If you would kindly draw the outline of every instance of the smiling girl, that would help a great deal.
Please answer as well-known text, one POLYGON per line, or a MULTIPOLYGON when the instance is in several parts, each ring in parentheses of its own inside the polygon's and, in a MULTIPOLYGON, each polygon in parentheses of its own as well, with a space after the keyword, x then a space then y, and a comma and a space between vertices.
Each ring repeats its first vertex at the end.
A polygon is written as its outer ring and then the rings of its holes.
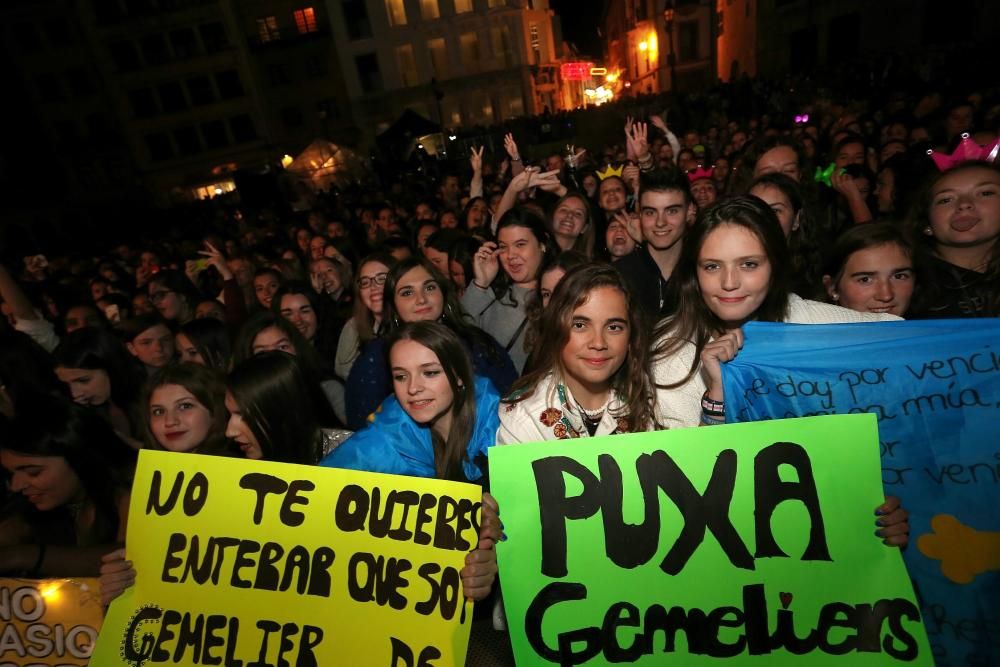
POLYGON ((149 448, 183 453, 187 452, 214 455, 233 456, 239 453, 225 438, 227 414, 224 404, 225 388, 222 377, 218 372, 203 365, 186 363, 168 366, 151 376, 144 391, 143 404, 145 408, 145 445, 149 448))

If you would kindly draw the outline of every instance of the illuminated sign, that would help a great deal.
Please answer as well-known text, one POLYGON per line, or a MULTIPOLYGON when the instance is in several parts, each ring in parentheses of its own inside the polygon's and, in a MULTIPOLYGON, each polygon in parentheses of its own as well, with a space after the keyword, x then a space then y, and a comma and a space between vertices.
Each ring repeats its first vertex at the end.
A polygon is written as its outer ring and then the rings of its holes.
POLYGON ((590 70, 594 67, 594 63, 588 62, 569 62, 561 64, 560 73, 562 80, 584 80, 590 78, 590 70))

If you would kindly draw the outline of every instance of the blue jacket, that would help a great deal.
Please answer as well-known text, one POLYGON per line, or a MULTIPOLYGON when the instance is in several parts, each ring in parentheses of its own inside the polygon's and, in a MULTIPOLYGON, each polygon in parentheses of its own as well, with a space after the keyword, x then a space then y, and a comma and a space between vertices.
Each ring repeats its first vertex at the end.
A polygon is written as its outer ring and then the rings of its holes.
MULTIPOLYGON (((347 390, 345 398, 347 427, 357 432, 364 427, 369 416, 392 392, 392 387, 384 339, 376 338, 366 344, 352 368, 346 383, 347 390)), ((506 394, 518 375, 507 352, 490 337, 491 350, 487 350, 483 345, 466 343, 475 375, 488 377, 500 394, 506 394)))
MULTIPOLYGON (((437 477, 430 429, 419 425, 410 418, 393 394, 370 416, 368 424, 327 455, 319 464, 323 466, 428 478, 437 477)), ((499 394, 488 378, 477 376, 475 382, 476 421, 463 466, 466 478, 470 481, 480 480, 485 472, 478 464, 485 464, 487 449, 496 443, 496 435, 499 425, 499 394)))

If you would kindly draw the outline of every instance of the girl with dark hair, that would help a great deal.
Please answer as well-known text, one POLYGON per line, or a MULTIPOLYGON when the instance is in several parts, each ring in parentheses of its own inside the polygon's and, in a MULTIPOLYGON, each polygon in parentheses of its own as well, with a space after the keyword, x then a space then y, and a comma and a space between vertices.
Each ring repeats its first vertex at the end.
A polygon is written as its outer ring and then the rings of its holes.
POLYGON ((650 430, 657 426, 654 410, 655 393, 649 367, 649 333, 642 323, 640 309, 633 304, 624 278, 609 264, 583 264, 568 271, 556 287, 543 316, 530 371, 516 383, 501 412, 498 444, 506 444, 650 430))
POLYGON ((587 258, 573 251, 565 251, 554 257, 552 262, 542 269, 536 290, 529 297, 526 311, 528 320, 527 331, 525 337, 525 346, 529 353, 529 357, 525 365, 525 372, 535 367, 534 361, 536 346, 540 332, 544 311, 547 306, 556 287, 570 270, 590 262, 587 258))
POLYGON ((295 326, 316 351, 320 362, 331 376, 335 371, 333 365, 341 333, 345 323, 337 315, 334 307, 323 300, 309 285, 302 281, 290 281, 278 289, 272 300, 271 309, 295 326))
POLYGON ((67 386, 73 402, 96 410, 113 426, 116 431, 126 437, 138 432, 132 425, 133 402, 139 393, 142 378, 121 341, 111 333, 102 329, 85 328, 67 335, 53 354, 56 377, 67 386))
POLYGON ((594 253, 595 239, 595 226, 589 202, 583 194, 571 192, 562 197, 557 201, 550 219, 550 231, 557 244, 562 251, 572 250, 588 258, 592 258, 594 253))
POLYGON ((302 335, 295 326, 279 315, 265 311, 252 316, 242 328, 234 346, 233 364, 238 365, 253 357, 266 352, 279 351, 298 357, 303 371, 311 383, 321 387, 328 400, 328 406, 336 417, 330 417, 329 421, 339 420, 342 424, 344 420, 344 386, 339 380, 328 378, 324 375, 322 365, 316 351, 302 335))
POLYGON ((277 270, 270 267, 265 267, 256 271, 253 280, 253 284, 254 292, 258 306, 263 309, 270 309, 275 294, 284 282, 284 276, 277 270))
POLYGON ((473 263, 473 258, 483 242, 478 238, 466 236, 462 236, 455 241, 448 251, 448 267, 450 279, 456 288, 459 298, 463 295, 474 274, 473 263))
MULTIPOLYGON (((322 460, 320 465, 411 476, 483 483, 487 474, 486 452, 496 441, 499 396, 489 379, 475 376, 464 344, 454 331, 438 322, 412 322, 395 329, 388 337, 387 346, 392 373, 393 395, 386 399, 366 427, 349 438, 322 460)), ((497 570, 494 544, 501 537, 496 501, 484 491, 479 545, 466 558, 466 565, 461 572, 464 597, 481 601, 490 594, 497 570)))
POLYGON ((218 370, 192 363, 183 363, 165 367, 153 375, 146 384, 142 398, 145 447, 152 449, 213 455, 234 456, 239 454, 225 436, 228 415, 224 404, 225 386, 222 375, 218 370))
POLYGON ((474 277, 462 298, 462 304, 479 327, 490 332, 509 353, 516 369, 522 369, 528 356, 523 341, 527 324, 526 304, 529 294, 536 288, 541 269, 559 250, 558 246, 551 238, 541 217, 525 207, 515 207, 505 213, 498 224, 497 241, 484 243, 476 254, 473 263, 474 277))
POLYGON ((0 573, 38 578, 49 576, 95 576, 99 571, 101 555, 113 548, 113 544, 124 540, 131 482, 137 453, 117 436, 106 421, 93 412, 59 397, 38 395, 20 405, 17 417, 4 425, 0 442, 0 462, 9 476, 11 490, 22 495, 25 502, 19 507, 9 509, 0 525, 6 546, 0 547, 0 573))
POLYGON ((918 259, 921 281, 911 308, 911 318, 1000 317, 1000 168, 993 164, 969 161, 935 177, 923 192, 912 220, 914 236, 922 240, 918 259))
POLYGON ((338 342, 335 360, 335 371, 337 376, 343 379, 347 378, 363 347, 380 333, 382 322, 384 285, 390 269, 395 263, 395 259, 386 253, 375 253, 365 258, 359 265, 357 278, 354 282, 355 298, 353 315, 344 326, 338 342))
POLYGON ((836 306, 802 299, 791 291, 791 265, 788 246, 780 224, 773 210, 757 197, 741 196, 725 200, 705 211, 689 230, 671 286, 679 303, 675 314, 658 325, 654 335, 655 340, 653 369, 658 391, 657 401, 659 413, 668 427, 682 427, 718 423, 724 400, 720 364, 735 357, 743 342, 742 325, 750 320, 801 323, 858 322, 899 319, 889 314, 860 313, 836 306))
MULTIPOLYGON (((489 378, 501 393, 507 391, 517 375, 510 358, 493 337, 468 322, 451 284, 424 258, 412 257, 397 263, 390 271, 385 282, 383 313, 384 329, 387 335, 407 322, 426 321, 439 321, 455 332, 467 347, 477 374, 489 378)), ((347 384, 352 388, 347 398, 347 426, 355 430, 363 426, 368 416, 391 392, 383 339, 374 339, 367 344, 352 369, 347 384)))
POLYGON ((916 283, 913 258, 913 247, 898 228, 887 223, 873 223, 852 227, 836 241, 824 266, 823 282, 831 302, 859 312, 888 313, 902 317, 906 315, 916 283))
POLYGON ((175 345, 179 362, 198 364, 224 373, 228 371, 232 354, 228 329, 224 323, 214 318, 204 318, 193 320, 181 326, 175 337, 175 345))
POLYGON ((461 217, 463 229, 471 233, 477 232, 485 230, 489 230, 491 222, 489 208, 485 198, 478 196, 469 199, 462 212, 461 217))
POLYGON ((335 430, 324 394, 302 366, 299 358, 281 351, 266 351, 247 359, 235 367, 226 382, 225 406, 230 415, 225 434, 235 442, 247 458, 278 462, 314 465, 346 436, 346 432, 335 430))
POLYGON ((351 283, 352 275, 351 267, 345 258, 343 261, 324 257, 310 263, 309 268, 311 285, 322 298, 328 301, 328 305, 333 307, 336 314, 345 320, 350 314, 352 305, 352 294, 349 288, 351 283))
POLYGON ((160 314, 165 320, 182 324, 194 319, 196 306, 205 298, 181 271, 173 270, 162 270, 152 277, 148 284, 148 292, 150 300, 160 314))

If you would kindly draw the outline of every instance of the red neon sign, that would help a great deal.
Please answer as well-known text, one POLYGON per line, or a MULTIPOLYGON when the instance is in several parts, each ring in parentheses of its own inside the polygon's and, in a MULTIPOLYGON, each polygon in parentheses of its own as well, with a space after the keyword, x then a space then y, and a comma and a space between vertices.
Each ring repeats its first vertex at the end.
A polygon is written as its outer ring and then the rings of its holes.
POLYGON ((594 67, 594 63, 590 62, 570 62, 561 64, 560 72, 562 80, 585 80, 590 78, 590 70, 594 67))

